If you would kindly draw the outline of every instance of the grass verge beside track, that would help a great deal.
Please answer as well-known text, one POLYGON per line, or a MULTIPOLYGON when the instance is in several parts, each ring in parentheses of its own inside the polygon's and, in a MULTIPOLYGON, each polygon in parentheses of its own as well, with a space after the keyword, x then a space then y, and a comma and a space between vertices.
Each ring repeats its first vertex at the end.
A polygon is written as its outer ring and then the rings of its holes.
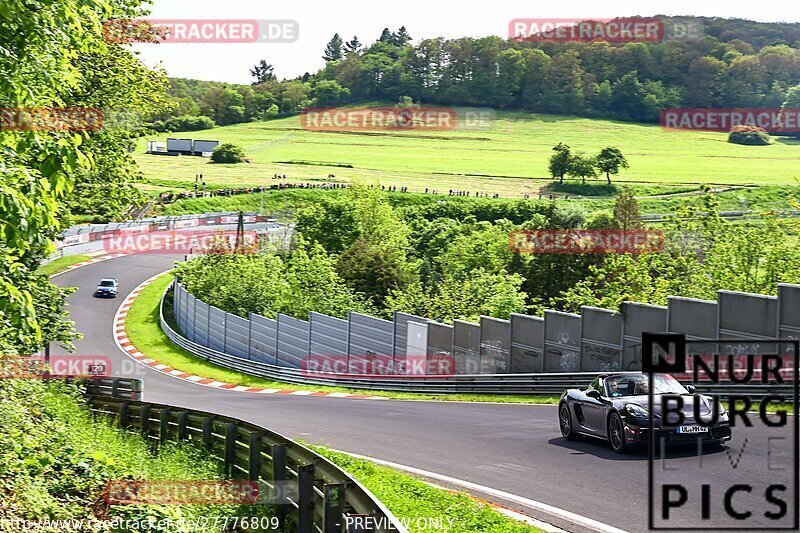
POLYGON ((38 268, 36 272, 47 276, 51 276, 64 271, 73 265, 90 259, 90 256, 83 254, 77 254, 73 255, 62 257, 42 265, 38 268))
MULTIPOLYGON (((365 394, 365 391, 340 387, 292 384, 252 376, 224 368, 205 361, 178 347, 169 340, 160 327, 159 312, 160 299, 172 279, 172 275, 164 275, 146 287, 133 302, 125 321, 127 336, 136 348, 146 356, 175 369, 223 382, 251 387, 280 388, 365 394)), ((540 403, 555 404, 559 399, 554 395, 508 395, 462 394, 444 395, 382 391, 368 391, 370 395, 387 397, 394 399, 460 401, 506 403, 540 403)))
POLYGON ((386 505, 389 509, 411 532, 427 530, 442 529, 455 533, 480 532, 534 533, 540 530, 505 516, 490 506, 474 499, 466 494, 435 487, 412 476, 384 466, 380 466, 366 460, 335 452, 327 448, 304 443, 318 453, 332 461, 352 475, 386 505))

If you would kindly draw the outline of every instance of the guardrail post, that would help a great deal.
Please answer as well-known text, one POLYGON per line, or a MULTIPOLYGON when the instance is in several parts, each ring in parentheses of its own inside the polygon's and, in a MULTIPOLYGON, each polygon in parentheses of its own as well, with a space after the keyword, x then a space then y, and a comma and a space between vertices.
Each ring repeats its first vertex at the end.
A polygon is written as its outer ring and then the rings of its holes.
POLYGON ((225 441, 224 468, 225 476, 229 478, 233 478, 234 465, 236 457, 235 456, 235 447, 238 430, 237 424, 233 423, 228 423, 226 426, 225 441))
POLYGON ((119 410, 118 419, 120 428, 126 428, 128 424, 129 412, 129 406, 128 402, 120 403, 119 410))
POLYGON ((298 476, 298 533, 311 533, 313 529, 313 501, 314 491, 313 484, 314 464, 300 465, 297 470, 298 476))
POLYGON ((223 348, 222 352, 227 354, 227 318, 228 314, 226 311, 223 317, 223 348))
POLYGON ((177 440, 187 440, 187 430, 188 412, 184 411, 178 413, 178 419, 177 440))
POLYGON ((252 333, 252 314, 248 314, 248 325, 247 348, 247 359, 251 361, 251 355, 252 333))
POLYGON ((149 435, 149 423, 151 407, 150 404, 143 404, 141 407, 141 414, 140 412, 141 420, 141 430, 142 434, 146 439, 149 435))
POLYGON ((203 417, 203 444, 206 449, 211 450, 212 446, 212 435, 214 419, 213 417, 203 417))
POLYGON ((344 486, 343 484, 325 484, 323 493, 324 501, 324 526, 323 533, 340 533, 342 528, 343 505, 342 505, 344 486))
POLYGON ((252 481, 258 480, 261 466, 261 457, 262 435, 260 432, 250 432, 248 446, 249 444, 249 455, 248 466, 249 472, 248 479, 252 481))
MULTIPOLYGON (((195 297, 192 309, 192 314, 191 318, 192 322, 191 337, 186 337, 193 342, 197 339, 196 332, 196 328, 197 306, 197 300, 195 297)), ((188 318, 187 320, 187 326, 188 324, 188 318)))
POLYGON ((168 440, 169 436, 169 421, 171 414, 171 409, 162 409, 160 412, 160 429, 159 436, 160 442, 164 443, 168 440))
POLYGON ((272 465, 272 479, 275 492, 275 509, 279 524, 283 527, 286 523, 287 507, 288 502, 286 501, 285 494, 287 452, 285 444, 277 444, 271 446, 272 465))
POLYGON ((131 379, 131 400, 138 401, 142 401, 143 381, 140 379, 131 379))
POLYGON ((117 398, 118 396, 119 378, 112 378, 112 384, 111 397, 113 398, 117 398))

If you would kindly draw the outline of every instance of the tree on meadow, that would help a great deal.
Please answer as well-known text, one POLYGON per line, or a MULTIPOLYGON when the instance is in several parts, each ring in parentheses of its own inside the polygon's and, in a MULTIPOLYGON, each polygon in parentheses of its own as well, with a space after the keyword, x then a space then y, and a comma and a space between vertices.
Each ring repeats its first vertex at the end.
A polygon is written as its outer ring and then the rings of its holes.
POLYGON ((608 184, 611 184, 610 174, 617 175, 621 169, 628 169, 629 165, 626 159, 618 148, 611 146, 602 149, 595 158, 596 165, 598 169, 606 174, 608 184))
POLYGON ((556 152, 550 157, 549 166, 549 170, 552 177, 554 178, 558 177, 560 179, 560 183, 563 183, 563 176, 570 170, 571 150, 569 146, 562 143, 560 143, 552 149, 556 152))
POLYGON ((569 167, 567 172, 571 177, 580 178, 584 184, 587 177, 592 178, 596 177, 597 173, 597 170, 595 158, 582 153, 578 153, 571 156, 569 162, 569 167))

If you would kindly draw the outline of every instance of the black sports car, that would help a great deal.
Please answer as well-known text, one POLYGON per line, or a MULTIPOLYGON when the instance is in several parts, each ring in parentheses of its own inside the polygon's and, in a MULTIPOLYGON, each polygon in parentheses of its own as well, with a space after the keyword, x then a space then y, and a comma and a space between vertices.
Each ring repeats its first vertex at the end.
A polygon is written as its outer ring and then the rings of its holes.
MULTIPOLYGON (((568 389, 562 394, 558 409, 561 434, 566 440, 572 440, 584 435, 608 440, 615 452, 623 453, 635 445, 647 443, 649 436, 650 414, 648 410, 648 396, 649 384, 648 375, 640 372, 620 372, 603 374, 594 379, 588 387, 577 389, 568 389)), ((694 418, 694 390, 692 386, 685 387, 669 374, 653 374, 654 395, 666 394, 683 397, 684 406, 681 410, 685 418, 678 426, 677 414, 668 415, 667 424, 662 424, 661 401, 654 397, 653 427, 657 437, 667 444, 696 444, 699 438, 705 443, 723 443, 732 437, 727 413, 721 404, 717 403, 717 417, 713 424, 700 425, 694 418)), ((697 394, 700 418, 704 421, 713 420, 714 398, 697 394)))

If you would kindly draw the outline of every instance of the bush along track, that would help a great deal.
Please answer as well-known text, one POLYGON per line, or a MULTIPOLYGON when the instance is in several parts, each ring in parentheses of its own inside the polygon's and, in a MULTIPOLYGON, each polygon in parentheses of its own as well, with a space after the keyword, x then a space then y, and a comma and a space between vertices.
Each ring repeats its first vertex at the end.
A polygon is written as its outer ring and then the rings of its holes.
MULTIPOLYGON (((362 390, 313 385, 289 384, 241 373, 212 364, 175 345, 169 340, 160 327, 159 310, 161 299, 172 280, 172 274, 166 273, 148 280, 134 290, 122 304, 115 325, 115 334, 120 345, 124 351, 141 362, 170 375, 204 385, 241 392, 324 396, 341 398, 366 399, 434 400, 528 404, 556 404, 558 396, 546 395, 505 395, 461 394, 443 395, 408 393, 373 390, 367 394, 362 390)), ((165 313, 169 323, 170 296, 169 292, 165 304, 165 313)))
POLYGON ((223 479, 223 464, 197 447, 167 442, 155 448, 138 434, 120 429, 103 420, 95 419, 82 403, 79 387, 75 383, 12 379, 0 379, 0 470, 0 531, 118 531, 123 530, 156 531, 155 527, 114 528, 114 524, 168 524, 167 531, 220 531, 212 522, 202 523, 203 516, 236 517, 262 516, 270 513, 266 507, 253 505, 123 504, 110 503, 104 496, 107 482, 121 480, 175 481, 223 479))

